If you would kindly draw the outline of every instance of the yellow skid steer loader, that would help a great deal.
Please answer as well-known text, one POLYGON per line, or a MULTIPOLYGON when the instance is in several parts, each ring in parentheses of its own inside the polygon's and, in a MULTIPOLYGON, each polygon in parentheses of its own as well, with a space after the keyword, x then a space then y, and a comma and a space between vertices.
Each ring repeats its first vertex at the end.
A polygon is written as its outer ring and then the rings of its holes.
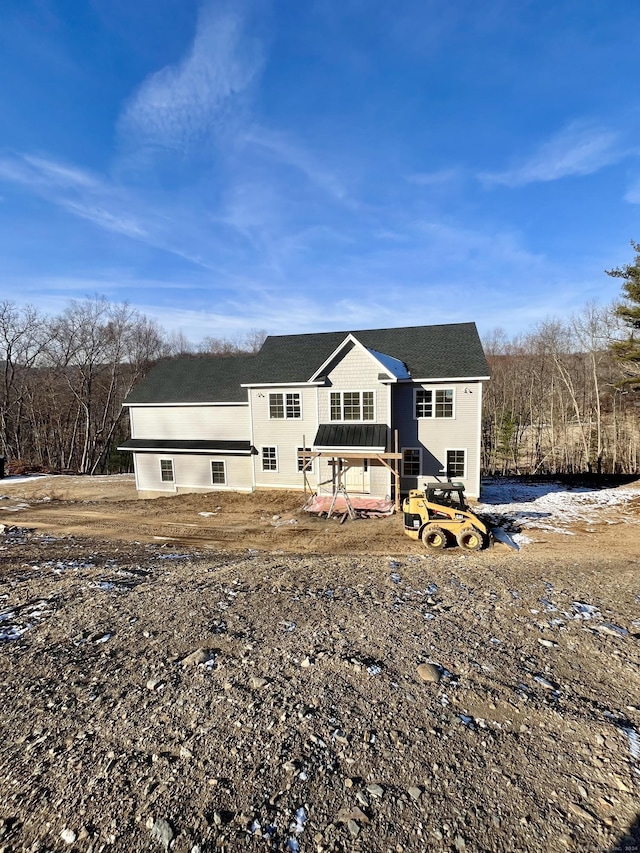
POLYGON ((464 485, 460 482, 449 481, 425 484, 424 489, 411 490, 403 502, 404 530, 407 535, 416 540, 421 539, 426 548, 439 551, 449 544, 457 543, 461 548, 471 551, 480 550, 490 542, 490 532, 486 525, 471 511, 464 498, 464 485))

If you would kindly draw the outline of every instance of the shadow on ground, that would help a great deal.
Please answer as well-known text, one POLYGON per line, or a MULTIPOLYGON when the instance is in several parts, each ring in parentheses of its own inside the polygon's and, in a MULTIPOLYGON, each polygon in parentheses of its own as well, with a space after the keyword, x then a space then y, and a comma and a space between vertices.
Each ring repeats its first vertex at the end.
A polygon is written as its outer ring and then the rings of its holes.
POLYGON ((618 840, 614 846, 609 849, 608 853, 640 853, 640 813, 627 832, 622 838, 618 840))

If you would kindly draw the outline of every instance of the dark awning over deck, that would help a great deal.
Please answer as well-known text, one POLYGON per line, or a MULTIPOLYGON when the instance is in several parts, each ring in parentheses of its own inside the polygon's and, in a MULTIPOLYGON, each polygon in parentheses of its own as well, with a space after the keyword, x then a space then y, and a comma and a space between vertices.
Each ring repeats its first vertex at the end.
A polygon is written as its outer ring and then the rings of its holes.
POLYGON ((315 437, 313 445, 314 449, 350 448, 354 450, 368 450, 382 452, 386 451, 388 428, 386 424, 333 424, 321 424, 315 437))

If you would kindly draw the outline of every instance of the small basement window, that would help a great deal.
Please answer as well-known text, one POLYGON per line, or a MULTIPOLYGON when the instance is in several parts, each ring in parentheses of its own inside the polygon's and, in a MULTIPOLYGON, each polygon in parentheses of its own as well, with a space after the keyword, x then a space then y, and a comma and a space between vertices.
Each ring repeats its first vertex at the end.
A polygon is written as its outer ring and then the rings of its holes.
POLYGON ((173 460, 169 459, 160 459, 161 482, 174 482, 174 475, 173 460))
POLYGON ((226 479, 225 462, 220 460, 211 461, 211 466, 212 484, 217 485, 226 485, 226 479))

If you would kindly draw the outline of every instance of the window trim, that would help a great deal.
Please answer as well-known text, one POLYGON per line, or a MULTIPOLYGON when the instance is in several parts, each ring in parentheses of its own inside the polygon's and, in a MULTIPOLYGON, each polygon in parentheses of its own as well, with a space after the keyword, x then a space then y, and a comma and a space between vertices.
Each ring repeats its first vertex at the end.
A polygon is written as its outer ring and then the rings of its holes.
POLYGON ((302 393, 298 391, 284 391, 280 392, 268 392, 268 404, 269 420, 302 420, 303 418, 302 393), (283 417, 278 417, 271 414, 271 402, 273 397, 282 397, 282 405, 283 417), (299 415, 287 415, 287 397, 289 396, 298 398, 297 403, 299 411, 299 415))
POLYGON ((468 468, 468 452, 467 448, 455 447, 451 448, 445 448, 445 472, 447 477, 450 477, 463 480, 467 478, 468 468), (448 457, 449 453, 463 453, 464 460, 463 465, 463 474, 449 474, 449 461, 448 457))
POLYGON ((437 387, 415 387, 413 390, 413 420, 453 420, 456 416, 456 388, 451 386, 443 386, 437 387), (436 415, 437 405, 444 405, 436 400, 436 394, 439 392, 446 392, 450 391, 452 395, 451 406, 452 415, 436 415), (417 415, 417 398, 418 392, 428 392, 432 394, 431 403, 431 415, 417 415))
POLYGON ((260 449, 261 469, 263 473, 278 473, 279 469, 279 457, 277 445, 262 445, 260 449), (264 450, 274 450, 274 455, 275 467, 265 467, 265 460, 264 450))
POLYGON ((210 467, 211 481, 212 485, 227 485, 227 473, 226 460, 212 459, 210 462, 210 467), (218 464, 222 464, 222 474, 223 478, 222 482, 215 481, 213 474, 213 463, 218 464))
POLYGON ((329 390, 328 406, 329 420, 332 423, 346 423, 350 424, 359 423, 375 423, 376 419, 376 391, 372 389, 355 390, 345 389, 343 390, 329 390), (344 394, 358 394, 360 399, 359 405, 361 417, 358 419, 350 419, 346 420, 344 417, 344 394), (372 395, 372 417, 365 419, 362 417, 364 410, 363 395, 366 393, 372 395), (340 394, 340 418, 334 419, 332 415, 332 394, 340 394))
POLYGON ((161 457, 159 460, 160 475, 160 479, 161 483, 170 483, 175 485, 176 480, 175 477, 175 465, 173 457, 161 457), (162 464, 167 462, 171 464, 171 479, 165 479, 162 464))
POLYGON ((419 447, 402 447, 402 477, 418 477, 422 476, 422 449, 419 447), (417 451, 418 456, 417 460, 418 464, 418 470, 416 474, 406 472, 405 467, 406 462, 405 459, 405 455, 404 455, 406 451, 417 451))

